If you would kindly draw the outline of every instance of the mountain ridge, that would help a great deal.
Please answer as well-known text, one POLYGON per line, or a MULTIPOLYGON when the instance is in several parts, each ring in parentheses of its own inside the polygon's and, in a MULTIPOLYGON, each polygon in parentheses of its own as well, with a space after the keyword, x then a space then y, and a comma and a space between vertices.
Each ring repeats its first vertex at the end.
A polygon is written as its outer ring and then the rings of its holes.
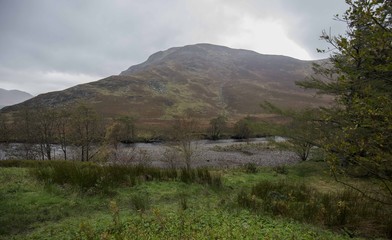
POLYGON ((6 106, 17 104, 21 102, 25 101, 33 97, 35 97, 29 93, 19 90, 14 89, 12 90, 5 90, 7 89, 0 88, 0 108, 2 108, 6 106))
POLYGON ((79 100, 90 102, 97 110, 106 116, 111 116, 119 114, 134 114, 145 119, 156 119, 165 120, 192 110, 198 117, 207 118, 222 113, 238 117, 250 114, 263 114, 263 110, 258 105, 264 101, 269 101, 283 107, 298 108, 328 104, 329 100, 321 98, 314 98, 314 93, 306 91, 295 85, 296 81, 302 80, 313 74, 312 67, 313 61, 305 61, 278 55, 264 55, 250 50, 236 49, 204 43, 180 47, 176 47, 154 53, 144 62, 130 67, 120 73, 94 82, 78 85, 62 91, 43 94, 21 104, 5 108, 5 111, 16 111, 22 107, 54 107, 71 105, 79 100))

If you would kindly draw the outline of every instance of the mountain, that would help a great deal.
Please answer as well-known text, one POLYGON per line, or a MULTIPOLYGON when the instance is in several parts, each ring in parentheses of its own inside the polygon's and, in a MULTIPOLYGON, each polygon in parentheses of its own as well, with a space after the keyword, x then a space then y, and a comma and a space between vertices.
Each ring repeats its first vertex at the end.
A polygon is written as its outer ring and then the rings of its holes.
POLYGON ((29 94, 29 93, 17 90, 7 90, 0 88, 0 108, 11 105, 17 104, 27 100, 33 97, 33 95, 29 94))
POLYGON ((112 116, 116 114, 133 114, 147 121, 152 119, 159 120, 169 119, 173 116, 189 111, 203 118, 210 118, 224 112, 234 117, 238 117, 250 114, 264 114, 259 105, 266 100, 283 107, 296 108, 324 105, 331 101, 327 98, 315 98, 313 92, 306 91, 296 86, 295 81, 302 80, 312 74, 312 61, 303 61, 285 56, 265 55, 247 50, 232 49, 227 47, 208 44, 197 44, 181 47, 177 47, 155 53, 142 63, 131 67, 117 75, 108 77, 97 81, 72 87, 66 90, 42 94, 23 103, 3 109, 7 112, 15 111, 23 107, 32 107, 63 106, 70 105, 79 100, 84 100, 89 102, 105 116, 112 116))

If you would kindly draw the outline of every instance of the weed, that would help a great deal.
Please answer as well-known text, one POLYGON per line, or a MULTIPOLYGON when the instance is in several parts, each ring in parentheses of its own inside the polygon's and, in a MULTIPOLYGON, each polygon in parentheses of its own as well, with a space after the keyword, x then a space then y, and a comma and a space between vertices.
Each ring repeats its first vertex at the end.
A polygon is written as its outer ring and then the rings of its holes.
POLYGON ((247 163, 244 165, 244 169, 246 173, 256 173, 258 172, 257 165, 254 163, 247 163))
POLYGON ((278 182, 262 181, 254 186, 249 194, 242 191, 237 195, 237 202, 240 206, 259 212, 287 217, 297 220, 312 223, 316 223, 330 227, 339 227, 348 231, 354 230, 362 233, 360 234, 367 234, 369 230, 364 231, 363 227, 369 220, 373 223, 377 223, 379 227, 385 229, 385 235, 388 235, 387 229, 390 223, 389 217, 392 209, 384 207, 385 212, 373 211, 382 207, 379 203, 365 199, 358 193, 351 190, 346 190, 334 193, 321 193, 310 187, 304 184, 291 183, 282 181, 278 182))
POLYGON ((222 179, 221 175, 215 174, 213 175, 212 176, 212 177, 210 185, 215 188, 221 188, 223 186, 222 179))
POLYGON ((130 199, 131 205, 133 208, 133 209, 142 213, 143 213, 150 208, 150 199, 147 193, 140 193, 138 194, 133 194, 130 199))
POLYGON ((257 210, 259 206, 258 205, 254 196, 251 196, 243 190, 242 190, 238 193, 237 198, 237 203, 242 207, 251 209, 256 210, 257 210))
POLYGON ((103 230, 104 234, 100 234, 100 231, 96 230, 95 239, 103 238, 108 239, 261 239, 344 239, 343 237, 327 232, 304 227, 298 224, 292 223, 286 223, 265 217, 256 216, 246 212, 242 212, 238 214, 230 214, 224 211, 212 209, 198 210, 200 209, 189 209, 179 212, 154 210, 152 214, 131 218, 123 223, 126 227, 122 228, 121 232, 114 233, 109 230, 103 230))
POLYGON ((273 171, 277 173, 278 174, 280 174, 287 175, 288 173, 287 167, 283 165, 279 166, 277 166, 273 168, 273 171))
POLYGON ((188 202, 186 194, 183 193, 179 195, 179 202, 180 210, 184 211, 184 210, 188 209, 189 205, 188 207, 188 202))
POLYGON ((196 176, 195 175, 195 171, 192 169, 182 168, 180 172, 180 180, 185 183, 189 183, 194 182, 196 176))
POLYGON ((180 180, 185 183, 197 183, 206 185, 211 186, 216 188, 220 188, 222 185, 222 180, 220 175, 218 174, 214 174, 206 168, 202 168, 192 169, 182 168, 180 174, 180 180))
POLYGON ((80 239, 84 239, 91 240, 95 239, 96 232, 95 231, 91 225, 92 224, 90 224, 86 222, 82 222, 80 225, 80 230, 79 228, 78 236, 80 239))

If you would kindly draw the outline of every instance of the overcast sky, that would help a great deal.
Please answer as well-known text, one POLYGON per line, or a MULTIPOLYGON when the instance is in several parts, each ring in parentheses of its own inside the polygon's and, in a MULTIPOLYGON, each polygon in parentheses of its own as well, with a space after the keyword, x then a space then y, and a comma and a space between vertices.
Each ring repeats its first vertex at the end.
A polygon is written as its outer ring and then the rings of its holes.
POLYGON ((82 83, 93 81, 112 75, 116 75, 131 66, 142 62, 155 52, 173 47, 199 43, 210 43, 236 48, 249 49, 260 53, 285 55, 304 60, 318 59, 328 57, 317 53, 315 49, 327 46, 319 38, 322 30, 331 30, 332 34, 344 33, 345 27, 343 23, 333 20, 333 15, 342 13, 347 9, 344 0, 130 0, 94 0, 89 1, 73 0, 0 0, 0 88, 24 90, 35 95, 46 92, 60 90, 82 83))

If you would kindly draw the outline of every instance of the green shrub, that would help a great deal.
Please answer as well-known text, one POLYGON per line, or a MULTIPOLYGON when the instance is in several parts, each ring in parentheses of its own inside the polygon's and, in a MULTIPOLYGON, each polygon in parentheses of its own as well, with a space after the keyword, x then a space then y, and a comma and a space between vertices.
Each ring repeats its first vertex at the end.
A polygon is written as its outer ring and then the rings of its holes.
POLYGON ((144 212, 150 208, 150 199, 147 193, 140 193, 138 194, 134 194, 132 195, 130 200, 131 202, 131 206, 132 206, 134 210, 142 212, 144 212))
POLYGON ((179 197, 179 202, 180 210, 184 210, 188 209, 188 203, 187 196, 184 194, 180 194, 179 197))
POLYGON ((273 172, 274 171, 278 174, 280 174, 287 175, 288 173, 287 167, 283 165, 279 166, 277 166, 273 168, 273 172))
POLYGON ((260 206, 256 200, 256 198, 255 197, 250 195, 243 190, 242 190, 238 193, 237 198, 237 202, 241 207, 248 208, 254 210, 260 209, 259 208, 260 206))
POLYGON ((246 173, 256 173, 258 172, 257 165, 254 163, 247 163, 244 165, 244 169, 246 173))
POLYGON ((361 194, 350 189, 334 193, 321 193, 310 187, 304 184, 291 183, 282 181, 278 182, 263 181, 253 186, 249 194, 242 190, 237 196, 237 202, 239 206, 250 209, 256 212, 273 215, 278 215, 309 223, 322 225, 334 228, 336 227, 343 228, 347 231, 356 231, 366 235, 373 231, 379 232, 380 228, 385 233, 385 237, 389 237, 391 223, 390 216, 392 209, 377 202, 364 198, 361 194), (378 226, 376 231, 374 227, 375 223, 378 226), (370 225, 368 229, 364 226, 370 225))

